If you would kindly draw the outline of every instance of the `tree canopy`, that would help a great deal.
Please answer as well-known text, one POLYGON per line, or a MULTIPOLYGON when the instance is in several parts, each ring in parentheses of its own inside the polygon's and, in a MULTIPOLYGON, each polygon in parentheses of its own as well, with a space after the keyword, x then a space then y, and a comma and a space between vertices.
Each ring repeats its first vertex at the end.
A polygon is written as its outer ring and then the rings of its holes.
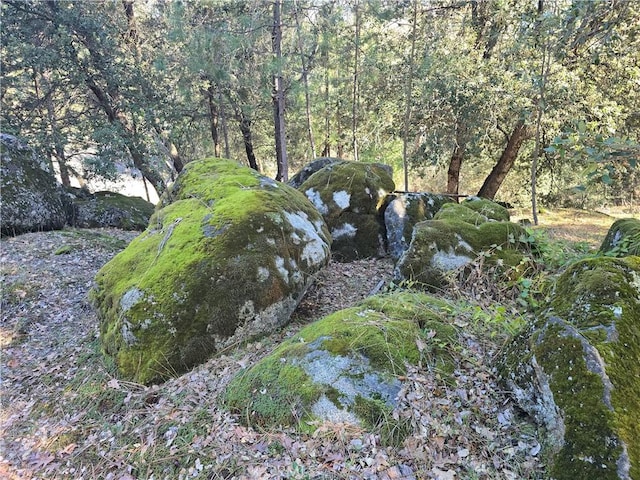
POLYGON ((216 0, 123 0, 104 2, 41 0, 1 0, 1 78, 2 131, 23 137, 51 161, 67 186, 73 177, 112 176, 124 168, 140 173, 160 193, 186 162, 210 155, 232 157, 281 180, 318 155, 388 163, 395 167, 397 180, 405 189, 472 194, 518 202, 538 197, 544 202, 583 201, 587 195, 614 202, 636 201, 640 193, 639 155, 640 95, 640 3, 630 0, 288 0, 231 2, 216 0), (437 172, 431 180, 420 180, 426 172, 437 172))

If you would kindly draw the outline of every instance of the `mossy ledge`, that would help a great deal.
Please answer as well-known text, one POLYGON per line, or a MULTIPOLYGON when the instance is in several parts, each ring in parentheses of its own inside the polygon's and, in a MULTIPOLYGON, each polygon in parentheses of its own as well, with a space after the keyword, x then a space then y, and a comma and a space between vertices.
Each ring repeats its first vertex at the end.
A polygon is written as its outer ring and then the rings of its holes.
POLYGON ((609 230, 605 238, 600 247, 599 251, 605 255, 609 256, 622 257, 630 255, 640 255, 640 219, 631 218, 617 219, 609 230))
POLYGON ((101 340, 105 353, 114 357, 121 376, 142 383, 153 383, 183 372, 200 363, 228 345, 270 332, 287 323, 292 312, 316 273, 327 264, 330 253, 330 238, 322 217, 301 193, 228 160, 208 159, 188 164, 173 186, 162 199, 146 230, 97 273, 91 298, 99 313, 101 340))

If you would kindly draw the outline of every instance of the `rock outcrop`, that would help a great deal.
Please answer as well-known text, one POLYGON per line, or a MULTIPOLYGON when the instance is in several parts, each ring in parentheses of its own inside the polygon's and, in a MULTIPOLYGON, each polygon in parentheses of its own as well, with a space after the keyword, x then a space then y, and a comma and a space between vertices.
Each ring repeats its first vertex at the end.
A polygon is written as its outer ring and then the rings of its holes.
POLYGON ((130 197, 118 193, 104 191, 92 193, 82 191, 78 194, 69 193, 70 200, 68 224, 74 227, 83 228, 100 228, 109 227, 127 230, 145 230, 154 211, 154 205, 139 197, 130 197))
POLYGON ((294 188, 298 189, 310 176, 325 167, 333 164, 342 162, 343 160, 331 157, 319 157, 306 165, 289 180, 288 184, 294 188))
POLYGON ((281 184, 228 160, 209 159, 189 163, 162 199, 146 230, 97 274, 91 297, 101 320, 101 341, 105 352, 113 357, 122 376, 143 383, 159 381, 199 364, 221 349, 240 341, 268 333, 285 324, 317 272, 326 265, 330 256, 330 237, 322 217, 302 194, 289 186, 281 184))
POLYGON ((382 165, 345 161, 337 161, 328 164, 310 176, 299 188, 315 206, 325 219, 332 237, 332 249, 335 260, 344 261, 373 257, 385 253, 384 206, 387 195, 394 190, 395 185, 387 167, 382 165))
POLYGON ((640 257, 630 256, 623 259, 609 258, 594 258, 576 262, 560 276, 550 298, 550 307, 531 328, 508 346, 502 361, 502 377, 521 407, 548 428, 551 454, 549 473, 552 478, 559 480, 582 478, 626 480, 640 478, 640 309, 640 257))
POLYGON ((602 253, 608 256, 622 257, 630 255, 640 256, 640 220, 632 218, 617 219, 609 230, 599 250, 602 253))
POLYGON ((447 302, 419 293, 401 292, 370 297, 354 307, 339 311, 315 322, 284 342, 270 355, 246 371, 240 372, 228 386, 223 402, 229 410, 242 414, 241 418, 253 426, 272 427, 282 425, 293 425, 305 431, 313 420, 355 424, 398 434, 403 428, 394 422, 392 413, 401 384, 398 376, 406 372, 406 365, 422 361, 444 373, 453 371, 453 361, 445 346, 456 345, 458 333, 456 327, 446 321, 447 302))
POLYGON ((464 267, 482 255, 489 264, 508 267, 518 265, 531 250, 529 235, 523 227, 508 221, 508 211, 499 205, 484 199, 474 199, 460 203, 445 203, 433 219, 420 222, 415 225, 411 243, 396 265, 395 276, 397 281, 409 280, 429 289, 438 290, 447 286, 450 280, 447 276, 452 272, 464 267))
POLYGON ((15 137, 7 134, 0 134, 0 189, 2 193, 1 202, 1 235, 15 235, 27 232, 63 229, 66 221, 65 209, 62 200, 62 191, 57 183, 48 163, 37 157, 36 153, 28 146, 15 137))
POLYGON ((445 203, 454 203, 451 198, 441 195, 430 193, 411 192, 390 195, 384 213, 388 250, 393 259, 396 260, 407 250, 413 234, 413 229, 416 223, 426 220, 431 220, 445 203))

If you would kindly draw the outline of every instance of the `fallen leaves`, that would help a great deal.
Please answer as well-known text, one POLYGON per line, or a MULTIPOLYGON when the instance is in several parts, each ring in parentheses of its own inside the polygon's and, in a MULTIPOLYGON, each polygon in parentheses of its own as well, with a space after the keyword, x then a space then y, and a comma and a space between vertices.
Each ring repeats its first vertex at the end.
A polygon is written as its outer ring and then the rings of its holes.
MULTIPOLYGON (((319 424, 307 425, 312 434, 302 435, 290 429, 258 431, 242 426, 242 418, 232 416, 218 406, 217 398, 233 375, 257 362, 295 332, 299 324, 219 356, 164 385, 147 387, 115 378, 105 364, 97 346, 97 319, 85 299, 96 271, 116 252, 94 235, 70 239, 60 232, 43 232, 3 240, 3 277, 8 286, 13 285, 14 302, 2 310, 2 331, 17 332, 3 348, 3 392, 0 431, 0 474, 5 478, 103 478, 107 480, 131 480, 136 478, 215 479, 303 478, 397 480, 469 478, 471 471, 480 479, 541 478, 540 445, 529 422, 518 417, 496 383, 495 376, 486 362, 490 355, 470 336, 463 364, 454 372, 454 383, 446 383, 437 372, 411 366, 402 378, 403 386, 393 418, 411 424, 412 431, 400 448, 383 445, 379 436, 357 425, 319 424), (72 241, 74 248, 68 255, 53 255, 61 243, 72 241)), ((297 321, 306 322, 357 302, 392 274, 392 262, 372 259, 346 264, 332 263, 318 278, 296 312, 297 321)), ((100 234, 129 241, 135 234, 106 229, 100 234)), ((419 351, 428 349, 424 340, 416 340, 419 351)), ((467 321, 462 317, 455 324, 467 327, 467 321)))

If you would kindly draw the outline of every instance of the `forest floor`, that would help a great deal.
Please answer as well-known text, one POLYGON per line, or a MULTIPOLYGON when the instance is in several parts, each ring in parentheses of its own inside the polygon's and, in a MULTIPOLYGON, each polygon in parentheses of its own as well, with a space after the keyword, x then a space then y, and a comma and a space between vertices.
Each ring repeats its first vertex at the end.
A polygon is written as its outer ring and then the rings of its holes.
MULTIPOLYGON (((289 326, 269 336, 218 356, 188 373, 158 385, 147 387, 117 379, 113 365, 100 354, 97 318, 86 297, 96 271, 129 242, 137 233, 106 229, 31 233, 1 241, 2 314, 0 321, 1 374, 0 423, 0 477, 10 479, 239 479, 534 479, 543 478, 544 461, 539 429, 513 404, 499 384, 492 362, 506 336, 484 339, 466 336, 465 360, 455 372, 455 383, 446 382, 435 372, 416 367, 407 373, 394 414, 409 421, 413 431, 401 445, 385 444, 379 434, 351 425, 318 424, 313 435, 302 435, 289 428, 261 432, 244 426, 241 418, 231 415, 216 402, 229 380, 242 369, 251 366, 310 321, 353 304, 391 279, 393 266, 389 259, 375 259, 343 264, 333 262, 319 276, 299 306, 289 326)), ((539 219, 550 237, 567 242, 583 242, 585 249, 597 248, 615 218, 570 210, 539 219)), ((460 324, 491 318, 491 307, 460 307, 460 324)))

